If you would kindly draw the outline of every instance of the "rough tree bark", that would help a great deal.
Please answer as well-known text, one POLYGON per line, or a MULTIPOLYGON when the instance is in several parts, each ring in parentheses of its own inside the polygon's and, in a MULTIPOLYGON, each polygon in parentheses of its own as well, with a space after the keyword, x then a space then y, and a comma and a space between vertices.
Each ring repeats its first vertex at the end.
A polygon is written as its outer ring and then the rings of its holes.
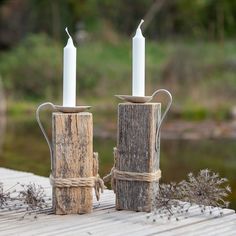
MULTIPOLYGON (((121 171, 136 172, 156 172, 159 168, 159 143, 160 139, 158 137, 158 147, 156 151, 155 143, 157 128, 157 123, 159 123, 161 115, 161 104, 157 103, 135 104, 123 103, 118 105, 118 128, 117 149, 116 164, 115 168, 121 171)), ((150 182, 134 181, 118 180, 116 182, 116 209, 125 209, 137 211, 144 211, 148 212, 151 211, 153 198, 158 188, 158 181, 150 182)))

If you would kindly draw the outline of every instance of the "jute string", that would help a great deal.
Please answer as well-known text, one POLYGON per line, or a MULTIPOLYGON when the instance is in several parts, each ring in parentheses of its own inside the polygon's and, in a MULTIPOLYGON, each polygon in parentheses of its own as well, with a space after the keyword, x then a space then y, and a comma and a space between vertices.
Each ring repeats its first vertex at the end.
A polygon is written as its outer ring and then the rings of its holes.
POLYGON ((133 181, 138 181, 151 182, 159 180, 161 176, 161 172, 162 171, 158 170, 155 172, 151 173, 143 172, 141 173, 137 172, 133 172, 121 171, 114 168, 113 171, 113 178, 120 180, 133 181))
POLYGON ((91 177, 70 178, 54 178, 51 173, 50 177, 50 182, 52 186, 59 188, 79 187, 93 187, 95 191, 95 194, 98 201, 100 198, 100 193, 103 193, 104 188, 105 188, 103 180, 101 179, 99 175, 91 177))
POLYGON ((61 178, 55 177, 51 174, 49 178, 50 178, 50 182, 52 186, 59 188, 81 187, 89 187, 94 188, 96 198, 99 202, 100 196, 100 194, 104 192, 102 191, 106 188, 103 181, 100 177, 98 173, 99 168, 98 163, 98 154, 99 153, 95 152, 93 154, 93 175, 95 176, 87 177, 65 178, 61 178))
POLYGON ((103 178, 104 183, 111 182, 111 186, 114 192, 116 192, 116 180, 135 181, 151 182, 158 181, 161 177, 161 170, 159 169, 155 172, 134 172, 122 171, 115 168, 116 164, 116 161, 118 157, 117 154, 117 148, 114 148, 114 165, 110 173, 103 178))

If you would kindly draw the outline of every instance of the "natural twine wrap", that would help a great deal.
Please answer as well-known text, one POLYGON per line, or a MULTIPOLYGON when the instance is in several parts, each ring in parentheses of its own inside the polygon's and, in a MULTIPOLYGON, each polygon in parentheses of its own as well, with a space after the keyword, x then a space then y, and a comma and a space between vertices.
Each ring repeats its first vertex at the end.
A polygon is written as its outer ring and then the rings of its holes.
POLYGON ((159 170, 155 171, 157 172, 150 173, 142 172, 144 173, 136 172, 132 172, 122 171, 115 169, 112 170, 113 178, 120 180, 133 181, 138 181, 151 182, 159 180, 161 176, 161 171, 159 170))
POLYGON ((104 192, 102 191, 106 188, 103 181, 100 177, 98 173, 99 167, 98 158, 98 154, 99 153, 95 152, 93 154, 93 175, 95 176, 87 177, 65 178, 57 178, 53 176, 53 174, 50 175, 50 182, 53 187, 61 188, 78 187, 90 187, 94 188, 97 201, 99 201, 100 197, 100 194, 104 192))
POLYGON ((115 168, 116 164, 116 160, 118 157, 117 153, 117 148, 114 148, 114 165, 110 173, 103 178, 104 183, 111 182, 111 186, 114 192, 116 193, 116 180, 136 181, 152 182, 157 181, 161 178, 161 170, 159 169, 155 172, 149 172, 151 173, 143 172, 131 172, 118 170, 115 168))
POLYGON ((101 192, 102 194, 105 187, 103 180, 101 179, 99 175, 92 177, 71 178, 54 178, 51 173, 50 177, 50 184, 54 187, 60 188, 79 187, 93 187, 95 191, 96 198, 99 202, 101 192))

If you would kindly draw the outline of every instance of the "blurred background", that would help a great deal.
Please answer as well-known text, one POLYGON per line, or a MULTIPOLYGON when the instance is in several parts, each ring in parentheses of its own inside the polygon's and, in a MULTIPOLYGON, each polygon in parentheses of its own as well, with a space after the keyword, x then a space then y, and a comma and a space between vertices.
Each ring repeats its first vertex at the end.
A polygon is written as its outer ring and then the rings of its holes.
MULTIPOLYGON (((143 33, 146 39, 146 94, 151 95, 155 89, 164 88, 170 90, 174 98, 173 105, 162 128, 161 152, 162 181, 181 181, 190 171, 195 173, 204 168, 208 168, 228 178, 233 190, 231 197, 231 208, 236 209, 236 104, 236 1, 232 0, 124 0, 50 0, 0 0, 0 166, 26 171, 48 176, 50 171, 49 150, 36 122, 35 111, 40 102, 50 101, 56 104, 62 104, 62 72, 63 48, 68 40, 64 30, 67 25, 74 39, 77 50, 77 104, 94 106, 91 111, 94 115, 94 151, 100 152, 100 172, 102 176, 109 172, 113 164, 113 148, 116 144, 117 100, 114 94, 131 94, 131 40, 141 17, 145 20, 143 27, 143 33)), ((50 136, 51 124, 50 111, 45 111, 42 118, 50 136)), ((166 104, 164 96, 158 100, 166 104)))

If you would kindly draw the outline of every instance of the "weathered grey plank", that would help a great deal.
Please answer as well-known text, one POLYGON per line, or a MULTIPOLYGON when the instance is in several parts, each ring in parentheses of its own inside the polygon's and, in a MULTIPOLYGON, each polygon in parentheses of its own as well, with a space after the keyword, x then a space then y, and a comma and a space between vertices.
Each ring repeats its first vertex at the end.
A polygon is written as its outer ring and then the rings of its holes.
MULTIPOLYGON (((118 136, 117 140, 116 169, 122 171, 144 173, 142 172, 151 173, 156 172, 159 168, 159 145, 156 150, 156 138, 157 126, 161 117, 161 104, 159 103, 133 104, 135 103, 121 103, 118 107, 118 136)), ((116 179, 116 208, 129 210, 150 212, 152 208, 153 197, 158 190, 158 181, 149 182, 141 181, 129 181, 116 179)))
POLYGON ((34 175, 31 173, 17 171, 4 168, 1 168, 1 178, 0 176, 1 181, 6 180, 14 179, 15 181, 16 177, 18 178, 30 176, 34 175))
POLYGON ((190 235, 227 235, 227 233, 232 232, 230 233, 235 232, 235 236, 236 234, 236 216, 235 214, 231 214, 229 215, 227 214, 223 217, 219 217, 214 219, 210 219, 206 220, 200 224, 192 224, 187 226, 183 228, 176 229, 171 231, 169 231, 169 235, 174 235, 176 236, 184 234, 182 233, 188 231, 190 235))

